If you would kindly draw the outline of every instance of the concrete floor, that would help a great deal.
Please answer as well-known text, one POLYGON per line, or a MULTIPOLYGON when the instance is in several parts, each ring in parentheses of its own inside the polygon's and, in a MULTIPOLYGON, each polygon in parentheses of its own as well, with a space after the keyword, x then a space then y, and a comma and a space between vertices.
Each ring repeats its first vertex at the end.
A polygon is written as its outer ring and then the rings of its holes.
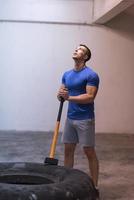
MULTIPOLYGON (((96 148, 99 160, 100 160, 100 171, 99 184, 101 195, 101 200, 134 200, 134 139, 134 134, 96 134, 96 148)), ((52 138, 52 133, 34 132, 13 132, 15 131, 10 132, 0 131, 0 162, 34 162, 43 163, 45 158, 48 157, 52 138)), ((76 150, 75 159, 75 168, 79 169, 87 173, 88 173, 88 166, 86 158, 82 151, 82 149, 78 146, 76 150)), ((59 165, 63 165, 63 146, 58 140, 58 144, 56 149, 56 153, 55 157, 59 159, 59 165)))

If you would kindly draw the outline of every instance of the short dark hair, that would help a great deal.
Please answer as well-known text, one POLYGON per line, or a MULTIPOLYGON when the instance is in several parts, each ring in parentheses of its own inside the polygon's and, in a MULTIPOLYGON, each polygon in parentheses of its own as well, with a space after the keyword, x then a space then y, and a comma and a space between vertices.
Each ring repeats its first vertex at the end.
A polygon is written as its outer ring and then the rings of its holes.
POLYGON ((88 56, 86 60, 85 61, 86 63, 89 59, 90 61, 91 56, 91 52, 89 48, 85 45, 84 44, 80 44, 80 46, 82 46, 86 48, 87 50, 87 54, 86 55, 88 56))

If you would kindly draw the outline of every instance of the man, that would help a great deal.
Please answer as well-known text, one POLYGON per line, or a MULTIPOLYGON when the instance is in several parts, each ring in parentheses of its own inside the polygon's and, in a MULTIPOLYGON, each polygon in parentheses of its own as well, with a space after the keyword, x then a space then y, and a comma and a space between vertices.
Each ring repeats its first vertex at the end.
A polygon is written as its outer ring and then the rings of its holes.
POLYGON ((64 144, 64 165, 67 167, 73 167, 74 163, 74 154, 77 143, 80 143, 83 147, 84 152, 86 155, 88 160, 90 173, 95 186, 97 194, 99 200, 98 181, 99 165, 95 150, 95 125, 94 104, 94 100, 96 96, 98 90, 99 82, 99 78, 97 74, 90 68, 86 66, 86 62, 91 58, 91 51, 86 45, 80 44, 76 49, 72 57, 74 61, 74 68, 64 73, 62 80, 62 84, 59 90, 58 95, 58 99, 62 97, 69 102, 68 108, 67 117, 65 124, 64 132, 62 136, 62 140, 64 144))

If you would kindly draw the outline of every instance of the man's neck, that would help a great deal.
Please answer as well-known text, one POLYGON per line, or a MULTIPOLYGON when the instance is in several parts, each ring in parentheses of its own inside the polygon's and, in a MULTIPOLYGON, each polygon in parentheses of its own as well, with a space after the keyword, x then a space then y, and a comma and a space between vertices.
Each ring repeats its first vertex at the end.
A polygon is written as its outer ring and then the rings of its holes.
POLYGON ((76 71, 80 71, 81 69, 85 67, 85 62, 76 62, 75 60, 74 68, 76 71))

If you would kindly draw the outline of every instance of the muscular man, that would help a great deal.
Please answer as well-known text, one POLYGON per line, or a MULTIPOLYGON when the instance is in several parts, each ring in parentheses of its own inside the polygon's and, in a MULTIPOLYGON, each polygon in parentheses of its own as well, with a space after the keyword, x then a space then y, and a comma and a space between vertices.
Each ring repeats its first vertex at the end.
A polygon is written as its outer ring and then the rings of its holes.
POLYGON ((70 71, 65 72, 62 78, 62 84, 59 90, 58 94, 58 98, 61 97, 68 101, 68 105, 67 118, 65 124, 64 131, 62 136, 62 140, 64 144, 64 165, 67 167, 73 167, 74 163, 74 154, 77 143, 81 144, 86 155, 88 160, 90 173, 95 186, 98 198, 99 199, 98 183, 99 165, 95 150, 95 123, 94 104, 94 100, 96 96, 98 90, 99 82, 99 78, 96 72, 94 72, 91 68, 86 66, 86 62, 91 58, 91 51, 86 45, 80 44, 75 50, 72 57, 74 61, 74 65, 73 69, 69 70, 70 71))

